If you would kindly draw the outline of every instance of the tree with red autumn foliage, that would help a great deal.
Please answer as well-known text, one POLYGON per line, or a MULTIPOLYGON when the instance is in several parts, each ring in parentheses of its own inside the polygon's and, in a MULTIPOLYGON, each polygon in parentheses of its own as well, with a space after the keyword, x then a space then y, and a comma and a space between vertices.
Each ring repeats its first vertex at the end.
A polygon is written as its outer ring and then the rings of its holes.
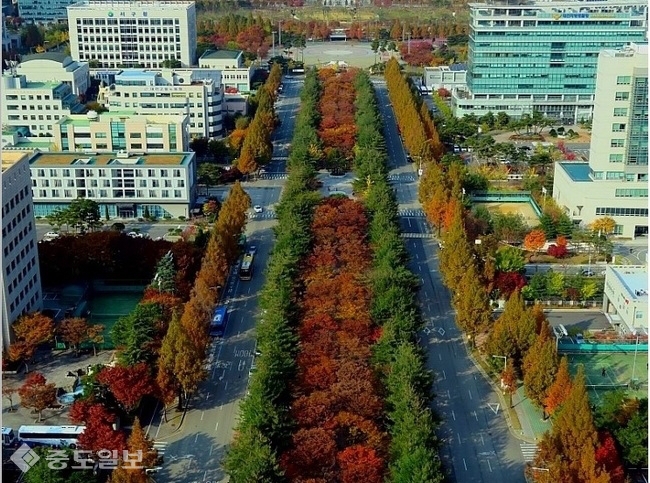
POLYGON ((49 341, 54 337, 54 329, 55 327, 53 319, 39 312, 21 316, 17 322, 13 324, 12 328, 17 340, 9 346, 9 358, 13 361, 17 361, 21 360, 27 365, 33 357, 39 345, 49 341))
POLYGON ((84 401, 76 401, 71 408, 70 415, 72 422, 85 425, 85 430, 78 438, 78 443, 80 447, 94 453, 104 449, 113 451, 117 450, 120 455, 126 447, 126 437, 122 430, 116 430, 112 427, 117 420, 117 416, 111 413, 102 404, 95 404, 84 401))
POLYGON ((237 43, 241 49, 248 53, 256 56, 260 58, 265 58, 269 50, 269 46, 266 40, 266 34, 260 25, 253 25, 248 28, 240 32, 237 36, 237 43))
POLYGON ((379 483, 383 481, 384 461, 377 455, 375 450, 362 445, 355 445, 347 448, 340 452, 337 456, 337 461, 340 467, 342 483, 355 483, 359 482, 370 483, 379 483))
POLYGON ((611 434, 607 431, 600 431, 598 434, 598 440, 599 440, 595 455, 596 463, 603 466, 607 472, 610 479, 610 483, 625 483, 625 473, 615 441, 611 434))
POLYGON ((104 368, 97 376, 97 381, 102 384, 106 385, 120 405, 124 408, 126 412, 130 412, 137 408, 138 404, 144 396, 154 394, 155 388, 148 365, 145 363, 140 363, 133 366, 125 366, 117 365, 113 367, 104 368))
POLYGON ((47 383, 46 379, 41 373, 31 373, 26 379, 23 385, 18 389, 18 393, 21 398, 21 405, 37 412, 39 423, 42 419, 42 411, 49 407, 53 406, 56 402, 56 386, 52 383, 47 383))
POLYGON ((429 66, 433 60, 432 42, 428 41, 411 41, 409 42, 403 42, 400 46, 400 51, 402 55, 402 59, 410 65, 422 67, 423 66, 429 66))
POLYGON ((525 286, 527 284, 525 276, 517 272, 498 272, 494 280, 494 286, 499 292, 501 298, 507 299, 511 294, 525 286))

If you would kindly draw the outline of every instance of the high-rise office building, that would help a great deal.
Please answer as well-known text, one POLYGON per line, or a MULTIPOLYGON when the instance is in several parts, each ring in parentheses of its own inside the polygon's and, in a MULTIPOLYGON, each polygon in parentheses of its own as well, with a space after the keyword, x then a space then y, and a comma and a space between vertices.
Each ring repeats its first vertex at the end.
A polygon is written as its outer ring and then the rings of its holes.
POLYGON ((24 21, 30 23, 41 23, 45 24, 61 22, 65 22, 67 18, 66 8, 77 0, 18 0, 18 7, 20 18, 24 21))
POLYGON ((559 205, 564 207, 571 218, 577 223, 589 224, 597 218, 610 217, 616 221, 615 235, 631 238, 648 234, 648 45, 632 44, 626 48, 618 50, 605 50, 600 53, 598 63, 594 114, 589 163, 564 162, 556 164, 554 180, 553 196, 559 205))
POLYGON ((619 49, 631 42, 645 42, 646 38, 648 3, 641 0, 561 1, 531 2, 524 1, 515 3, 497 1, 485 4, 470 4, 470 29, 468 51, 467 89, 455 89, 452 100, 456 115, 494 113, 502 111, 516 117, 536 110, 565 124, 577 124, 581 119, 590 120, 593 111, 598 53, 604 49, 619 49))
POLYGON ((35 221, 33 209, 29 159, 30 155, 24 152, 10 152, 2 151, 2 158, 2 272, 0 276, 3 288, 2 307, 2 330, 3 348, 7 348, 12 339, 11 326, 20 315, 42 309, 42 294, 38 256, 35 221))
POLYGON ((74 60, 88 61, 91 67, 122 68, 131 67, 163 67, 163 62, 178 60, 183 67, 192 66, 196 60, 197 33, 195 3, 191 1, 176 0, 162 1, 112 1, 84 0, 67 7, 71 55, 74 60))

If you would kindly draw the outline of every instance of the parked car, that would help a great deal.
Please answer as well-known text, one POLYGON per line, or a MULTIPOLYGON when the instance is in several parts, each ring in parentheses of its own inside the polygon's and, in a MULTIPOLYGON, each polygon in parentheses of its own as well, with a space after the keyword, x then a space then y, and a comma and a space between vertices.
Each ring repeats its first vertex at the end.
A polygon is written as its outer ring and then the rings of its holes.
POLYGON ((52 231, 45 233, 45 235, 43 237, 43 241, 50 241, 59 238, 60 236, 58 233, 52 231))
POLYGON ((585 269, 581 271, 581 275, 587 277, 591 277, 595 276, 595 274, 592 270, 588 269, 585 269))
POLYGON ((577 344, 584 344, 584 338, 583 334, 577 334, 575 338, 577 344))
POLYGON ((253 208, 254 212, 257 213, 262 213, 263 211, 263 210, 262 206, 258 205, 255 205, 253 208))

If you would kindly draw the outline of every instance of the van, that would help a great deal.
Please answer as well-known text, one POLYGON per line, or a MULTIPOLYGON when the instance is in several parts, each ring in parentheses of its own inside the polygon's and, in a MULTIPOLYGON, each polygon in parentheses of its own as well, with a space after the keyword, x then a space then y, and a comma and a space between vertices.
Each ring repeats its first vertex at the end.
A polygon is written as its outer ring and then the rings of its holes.
POLYGON ((5 447, 9 447, 13 445, 16 440, 15 434, 12 428, 6 427, 2 427, 2 446, 5 447))

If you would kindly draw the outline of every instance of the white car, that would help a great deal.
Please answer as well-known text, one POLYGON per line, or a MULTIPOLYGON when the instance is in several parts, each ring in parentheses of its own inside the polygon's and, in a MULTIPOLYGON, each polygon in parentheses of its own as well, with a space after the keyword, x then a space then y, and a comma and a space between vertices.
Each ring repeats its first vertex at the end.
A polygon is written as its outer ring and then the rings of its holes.
POLYGON ((43 237, 43 241, 50 241, 59 238, 60 236, 58 233, 52 231, 45 233, 45 235, 43 237))
POLYGON ((258 205, 255 205, 253 208, 254 212, 257 213, 262 213, 263 211, 263 210, 262 206, 258 205))

